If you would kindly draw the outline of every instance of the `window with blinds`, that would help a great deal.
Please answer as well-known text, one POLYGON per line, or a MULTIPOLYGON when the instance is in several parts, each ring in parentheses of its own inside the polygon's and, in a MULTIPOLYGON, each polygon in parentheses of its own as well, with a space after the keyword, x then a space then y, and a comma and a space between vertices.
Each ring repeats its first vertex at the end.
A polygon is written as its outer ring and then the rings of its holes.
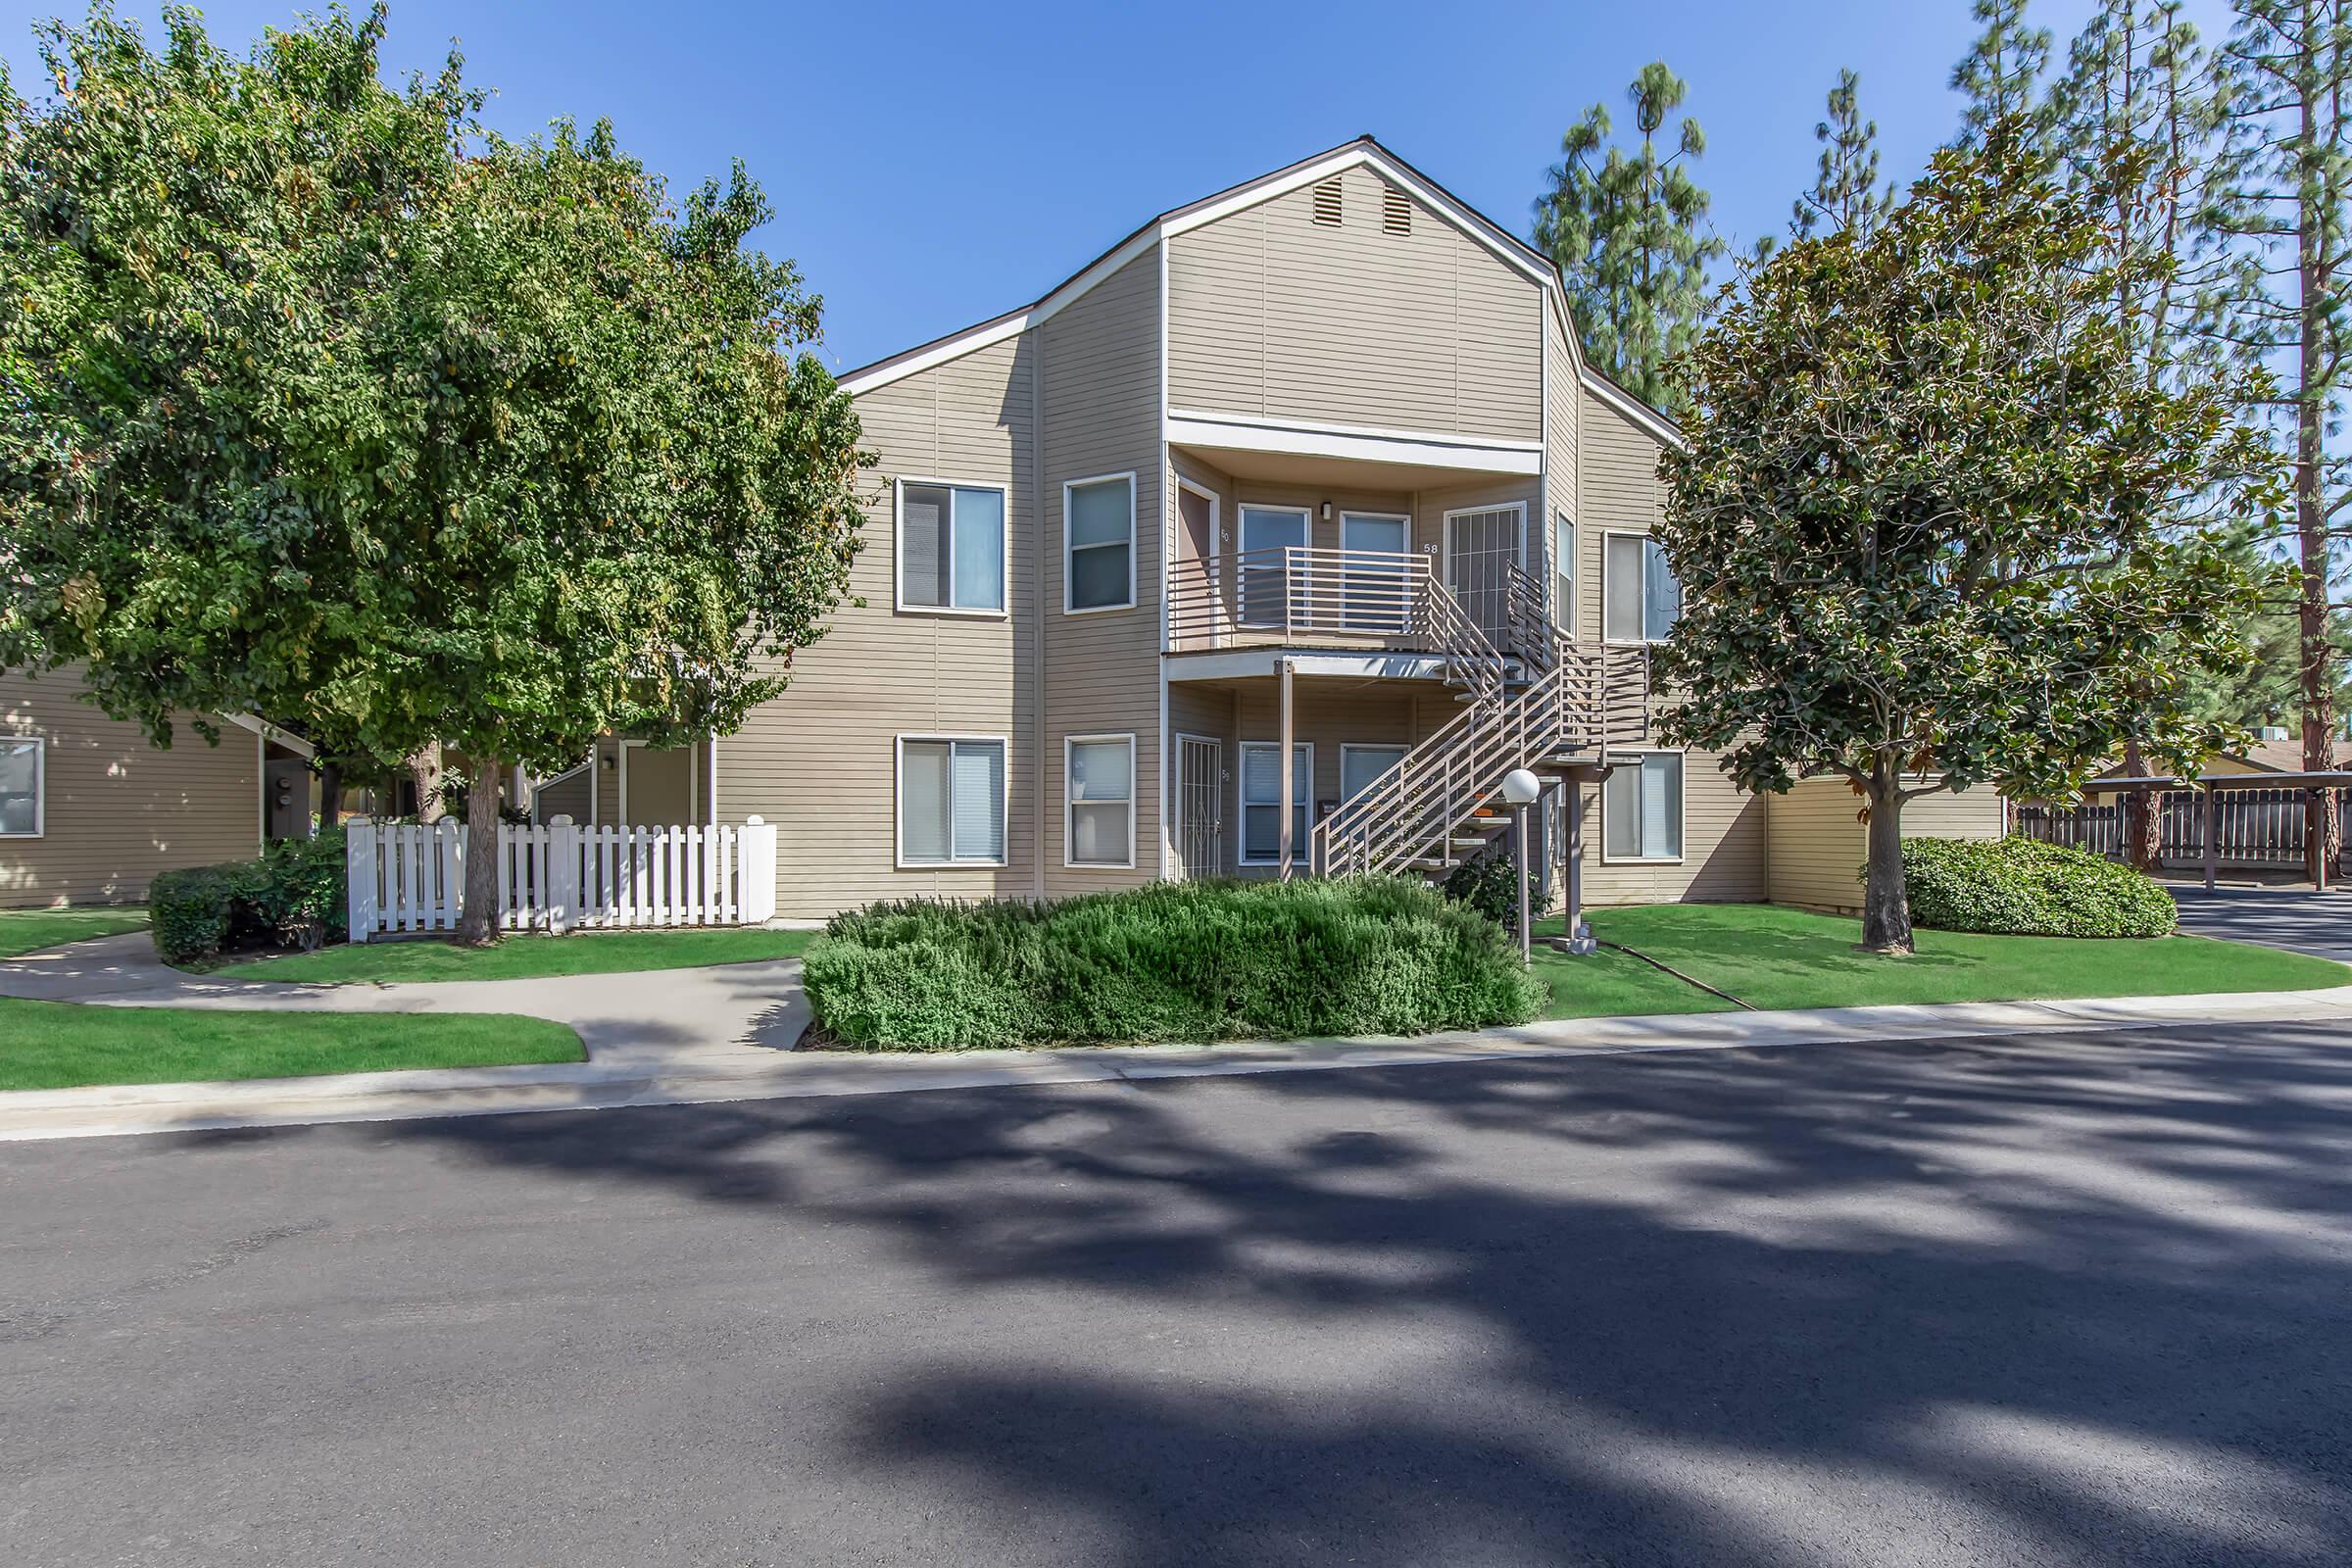
POLYGON ((900 741, 900 861, 905 864, 1005 864, 1005 823, 1004 742, 1001 739, 921 738, 900 741))
POLYGON ((1135 481, 1133 475, 1115 475, 1064 485, 1065 558, 1065 612, 1132 608, 1135 602, 1134 549, 1135 527, 1135 481))
MULTIPOLYGON (((1243 743, 1240 749, 1241 772, 1240 786, 1243 820, 1242 863, 1274 864, 1280 859, 1281 785, 1278 743, 1243 743)), ((1295 861, 1307 856, 1312 745, 1301 743, 1293 747, 1293 855, 1295 861)))
POLYGON ((1132 866, 1134 862, 1134 738, 1125 735, 1113 737, 1076 737, 1066 742, 1066 863, 1073 865, 1132 866))
POLYGON ((1601 789, 1604 855, 1611 859, 1679 859, 1683 855, 1684 757, 1679 753, 1654 753, 1643 756, 1638 766, 1620 765, 1608 774, 1601 789))
POLYGON ((902 481, 899 490, 900 603, 903 607, 999 613, 1004 610, 1005 492, 1001 488, 902 481))
POLYGON ((1666 639, 1680 613, 1680 587, 1659 544, 1644 535, 1609 534, 1604 538, 1603 584, 1604 638, 1627 643, 1666 639))

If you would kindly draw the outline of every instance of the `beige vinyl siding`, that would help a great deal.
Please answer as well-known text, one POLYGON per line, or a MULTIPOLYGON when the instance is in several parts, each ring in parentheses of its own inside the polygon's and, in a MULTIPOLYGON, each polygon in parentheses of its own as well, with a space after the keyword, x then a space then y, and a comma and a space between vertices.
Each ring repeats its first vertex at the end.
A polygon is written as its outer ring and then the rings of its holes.
MULTIPOLYGON (((1552 517, 1565 513, 1577 525, 1578 553, 1581 558, 1584 529, 1579 507, 1578 413, 1582 396, 1571 352, 1555 312, 1545 300, 1539 303, 1546 344, 1548 405, 1545 421, 1544 514, 1536 531, 1545 592, 1550 590, 1552 517)), ((1576 637, 1597 635, 1597 625, 1584 618, 1577 606, 1554 606, 1554 617, 1563 630, 1576 637)), ((1582 598, 1582 572, 1577 573, 1582 598)))
MULTIPOLYGON (((1843 776, 1822 776, 1798 782, 1788 794, 1770 798, 1770 895, 1772 902, 1843 913, 1859 911, 1861 900, 1860 870, 1867 857, 1867 825, 1858 818, 1863 803, 1843 776)), ((1963 792, 1944 791, 1915 799, 1903 806, 1901 826, 1905 837, 2000 838, 2005 828, 2001 798, 1989 785, 1963 792)))
POLYGON ((1387 234, 1380 225, 1384 181, 1361 166, 1343 172, 1344 220, 1338 228, 1314 223, 1312 186, 1271 198, 1172 239, 1169 263, 1169 402, 1176 408, 1382 428, 1407 428, 1534 442, 1542 434, 1537 284, 1428 208, 1413 203, 1410 234, 1387 234))
POLYGON ((541 783, 533 793, 532 808, 536 820, 545 824, 560 815, 568 816, 576 825, 590 822, 591 791, 597 778, 593 762, 590 767, 563 778, 541 783))
POLYGON ((1040 621, 1034 589, 1038 523, 1033 469, 1034 334, 1023 334, 896 381, 857 400, 865 450, 874 452, 861 552, 853 565, 851 593, 865 601, 837 608, 825 636, 796 654, 785 694, 756 710, 739 733, 719 740, 718 790, 723 822, 758 814, 778 826, 778 915, 805 919, 884 898, 1024 896, 1035 891, 1035 688, 1032 638, 1040 621), (905 476, 1006 486, 1005 619, 896 610, 895 480, 905 476), (897 737, 907 732, 1006 738, 1006 866, 897 868, 897 737))
POLYGON ((1044 461, 1046 683, 1044 886, 1049 897, 1153 880, 1160 868, 1160 650, 1164 492, 1159 400, 1159 253, 1154 247, 1130 262, 1038 327, 1044 366, 1044 461), (1136 862, 1134 868, 1063 867, 1063 743, 1066 736, 1135 733, 1136 862), (1069 481, 1124 472, 1135 474, 1135 607, 1064 614, 1062 487, 1069 481))
POLYGON ((0 736, 45 739, 43 831, 39 838, 0 837, 0 908, 135 902, 145 897, 151 877, 163 870, 253 857, 260 846, 261 739, 247 729, 223 723, 218 747, 197 736, 184 715, 175 721, 170 749, 151 747, 134 724, 114 721, 77 698, 77 677, 69 668, 36 678, 0 672, 0 736))
POLYGON ((1613 861, 1606 859, 1599 787, 1587 787, 1583 832, 1586 849, 1585 897, 1593 905, 1642 904, 1671 902, 1761 902, 1767 897, 1768 807, 1764 799, 1739 790, 1719 769, 1719 754, 1691 750, 1684 755, 1684 855, 1679 860, 1613 861))
MULTIPOLYGON (((1587 853, 1586 897, 1595 905, 1666 902, 1755 902, 1768 897, 1768 803, 1740 790, 1719 770, 1720 754, 1690 750, 1685 757, 1684 854, 1679 861, 1608 861, 1603 856, 1598 788, 1589 790, 1585 818, 1587 853)), ((1579 459, 1573 491, 1578 533, 1578 634, 1597 641, 1602 629, 1602 538, 1609 532, 1647 533, 1666 497, 1655 471, 1660 449, 1653 438, 1583 388, 1576 388, 1579 459)), ((1668 694, 1652 692, 1653 715, 1672 700, 1668 694)))

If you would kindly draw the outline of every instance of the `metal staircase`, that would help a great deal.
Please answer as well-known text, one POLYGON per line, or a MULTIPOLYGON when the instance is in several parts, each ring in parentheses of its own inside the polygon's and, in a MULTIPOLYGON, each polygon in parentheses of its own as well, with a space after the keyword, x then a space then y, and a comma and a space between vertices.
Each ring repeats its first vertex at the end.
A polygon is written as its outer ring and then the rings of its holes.
POLYGON ((1476 624, 1443 583, 1432 579, 1425 588, 1430 629, 1445 654, 1447 683, 1456 685, 1463 711, 1313 826, 1309 840, 1310 867, 1322 875, 1411 872, 1439 876, 1484 847, 1507 821, 1500 804, 1501 780, 1514 768, 1553 769, 1605 762, 1611 751, 1641 746, 1648 737, 1648 659, 1644 647, 1577 643, 1562 635, 1544 611, 1540 585, 1514 565, 1509 574, 1501 632, 1511 646, 1507 655, 1476 624))

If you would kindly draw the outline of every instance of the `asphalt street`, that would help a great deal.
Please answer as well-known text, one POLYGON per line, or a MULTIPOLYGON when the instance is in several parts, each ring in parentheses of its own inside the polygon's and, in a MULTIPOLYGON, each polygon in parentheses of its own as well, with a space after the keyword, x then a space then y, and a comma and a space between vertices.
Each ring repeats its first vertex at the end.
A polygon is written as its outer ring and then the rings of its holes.
POLYGON ((1332 1071, 14 1145, 0 1148, 0 1560, 16 1565, 892 1564, 1156 1568, 1179 1564, 2344 1564, 2352 1546, 2352 1032, 2250 1026, 1332 1071))

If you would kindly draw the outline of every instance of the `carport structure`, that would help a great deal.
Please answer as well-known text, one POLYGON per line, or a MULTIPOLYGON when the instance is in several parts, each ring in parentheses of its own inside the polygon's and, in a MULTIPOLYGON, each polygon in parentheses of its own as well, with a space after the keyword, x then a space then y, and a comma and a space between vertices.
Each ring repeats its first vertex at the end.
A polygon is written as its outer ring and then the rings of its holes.
POLYGON ((2053 842, 2073 843, 2121 858, 2125 850, 2124 796, 2144 795, 2159 814, 2160 864, 2165 851, 2194 841, 2206 890, 2214 890, 2223 861, 2242 866, 2301 866, 2314 886, 2324 890, 2337 868, 2308 839, 2306 807, 2312 795, 2325 790, 2338 791, 2339 821, 2352 787, 2352 770, 2206 772, 2195 775, 2104 776, 2084 786, 2085 797, 2106 800, 2064 815, 2048 808, 2013 807, 2012 830, 2053 842))

